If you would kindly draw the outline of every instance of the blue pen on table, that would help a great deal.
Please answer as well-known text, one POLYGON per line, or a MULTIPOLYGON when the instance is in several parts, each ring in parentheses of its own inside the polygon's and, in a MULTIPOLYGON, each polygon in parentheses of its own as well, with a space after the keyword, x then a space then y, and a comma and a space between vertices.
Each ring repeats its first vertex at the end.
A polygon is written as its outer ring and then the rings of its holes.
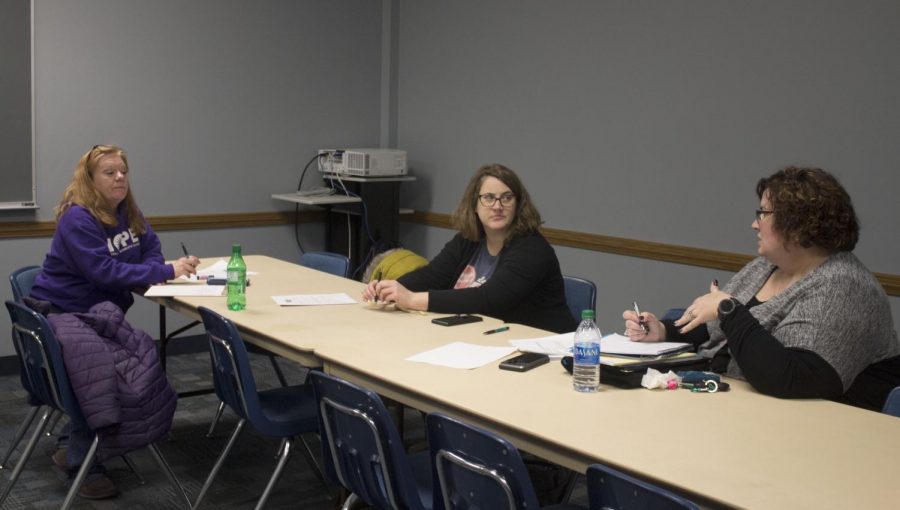
POLYGON ((649 333, 649 329, 647 325, 645 320, 642 318, 641 313, 639 309, 637 301, 633 301, 633 307, 634 311, 638 318, 638 322, 641 329, 645 334, 649 333))
POLYGON ((488 335, 502 332, 510 330, 509 326, 504 326, 498 328, 486 331, 482 334, 487 335, 488 335))

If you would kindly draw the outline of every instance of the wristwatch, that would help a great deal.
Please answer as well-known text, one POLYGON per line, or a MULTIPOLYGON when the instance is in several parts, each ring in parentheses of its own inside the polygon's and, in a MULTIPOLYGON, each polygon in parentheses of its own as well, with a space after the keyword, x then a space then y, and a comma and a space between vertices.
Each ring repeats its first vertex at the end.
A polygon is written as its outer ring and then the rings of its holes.
POLYGON ((721 322, 728 316, 733 313, 737 306, 741 304, 738 300, 733 297, 727 298, 729 299, 724 299, 719 303, 717 313, 718 320, 721 322))

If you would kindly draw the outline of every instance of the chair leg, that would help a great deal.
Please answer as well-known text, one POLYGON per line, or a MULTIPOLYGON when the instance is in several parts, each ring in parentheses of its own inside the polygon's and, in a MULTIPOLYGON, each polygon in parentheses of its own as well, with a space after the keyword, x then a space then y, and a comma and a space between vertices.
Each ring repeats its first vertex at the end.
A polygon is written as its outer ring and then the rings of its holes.
POLYGON ((205 482, 192 507, 192 509, 198 508, 222 466, 228 454, 232 448, 246 421, 247 420, 242 418, 238 423, 235 428, 225 447, 216 462, 213 468, 205 482))
POLYGON ((92 443, 75 478, 72 482, 64 502, 60 509, 63 510, 68 510, 72 503, 92 464, 95 457, 99 442, 99 437, 95 434, 92 443))
POLYGON ((274 471, 262 495, 255 508, 255 510, 261 510, 264 508, 265 504, 274 488, 289 457, 291 451, 292 443, 291 439, 287 439, 282 447, 278 462, 274 471))
POLYGON ((567 503, 570 499, 580 475, 574 471, 569 471, 568 479, 567 479, 562 501, 563 503, 567 503))
POLYGON ((129 469, 139 480, 139 484, 143 486, 146 482, 142 475, 138 472, 130 458, 127 454, 123 454, 121 457, 129 469))
POLYGON ((316 476, 322 484, 327 487, 328 485, 325 479, 324 475, 315 459, 311 450, 306 440, 301 436, 299 436, 300 441, 303 448, 301 450, 307 462, 313 470, 316 476))
POLYGON ((225 406, 224 400, 220 402, 215 415, 213 419, 206 437, 212 437, 215 428, 224 410, 225 406))
POLYGON ((55 429, 59 422, 63 416, 63 413, 58 411, 54 410, 54 413, 52 417, 52 421, 50 425, 47 430, 46 434, 48 437, 53 435, 55 429))
POLYGON ((341 507, 341 510, 348 510, 352 509, 354 504, 361 500, 355 493, 351 493, 345 501, 341 507))
POLYGON ((273 355, 269 355, 269 358, 274 369, 277 377, 282 387, 287 387, 288 384, 284 375, 277 361, 277 356, 273 355))
POLYGON ((14 468, 9 482, 0 495, 0 507, 2 507, 17 479, 20 475, 35 446, 42 435, 47 424, 47 422, 51 414, 51 410, 47 408, 44 413, 31 437, 28 442, 22 455, 14 468))
POLYGON ((178 480, 171 468, 163 456, 156 444, 150 443, 148 448, 163 471, 175 489, 177 493, 181 494, 186 504, 186 508, 191 508, 191 501, 182 485, 178 480))
POLYGON ((18 445, 25 433, 32 424, 35 418, 39 413, 41 406, 32 406, 29 411, 24 420, 19 426, 15 433, 14 437, 5 455, 0 463, 0 470, 5 468, 13 452, 18 445))

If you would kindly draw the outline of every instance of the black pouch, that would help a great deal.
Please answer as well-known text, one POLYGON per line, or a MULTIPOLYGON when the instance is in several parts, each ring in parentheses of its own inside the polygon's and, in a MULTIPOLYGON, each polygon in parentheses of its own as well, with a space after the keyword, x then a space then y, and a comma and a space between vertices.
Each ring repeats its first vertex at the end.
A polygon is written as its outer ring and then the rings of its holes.
MULTIPOLYGON (((641 387, 641 381, 648 368, 652 368, 661 372, 694 370, 699 371, 709 371, 710 359, 697 355, 691 356, 648 360, 616 366, 602 365, 600 371, 600 383, 628 389, 641 387)), ((571 375, 573 367, 573 356, 566 356, 561 359, 562 364, 571 375)))

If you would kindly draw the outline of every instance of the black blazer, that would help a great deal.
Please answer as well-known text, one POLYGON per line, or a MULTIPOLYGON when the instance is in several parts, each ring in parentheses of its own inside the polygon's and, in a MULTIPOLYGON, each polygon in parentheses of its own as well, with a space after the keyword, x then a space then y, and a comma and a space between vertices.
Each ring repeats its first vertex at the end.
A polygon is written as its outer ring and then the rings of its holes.
POLYGON ((558 260, 552 247, 538 231, 512 239, 500 254, 495 271, 489 280, 480 287, 464 289, 452 289, 460 275, 478 248, 479 243, 470 241, 457 234, 429 264, 401 277, 397 280, 408 289, 415 292, 429 291, 429 311, 441 313, 474 313, 494 317, 507 322, 518 323, 559 333, 574 331, 577 325, 567 306, 563 280, 558 260))

